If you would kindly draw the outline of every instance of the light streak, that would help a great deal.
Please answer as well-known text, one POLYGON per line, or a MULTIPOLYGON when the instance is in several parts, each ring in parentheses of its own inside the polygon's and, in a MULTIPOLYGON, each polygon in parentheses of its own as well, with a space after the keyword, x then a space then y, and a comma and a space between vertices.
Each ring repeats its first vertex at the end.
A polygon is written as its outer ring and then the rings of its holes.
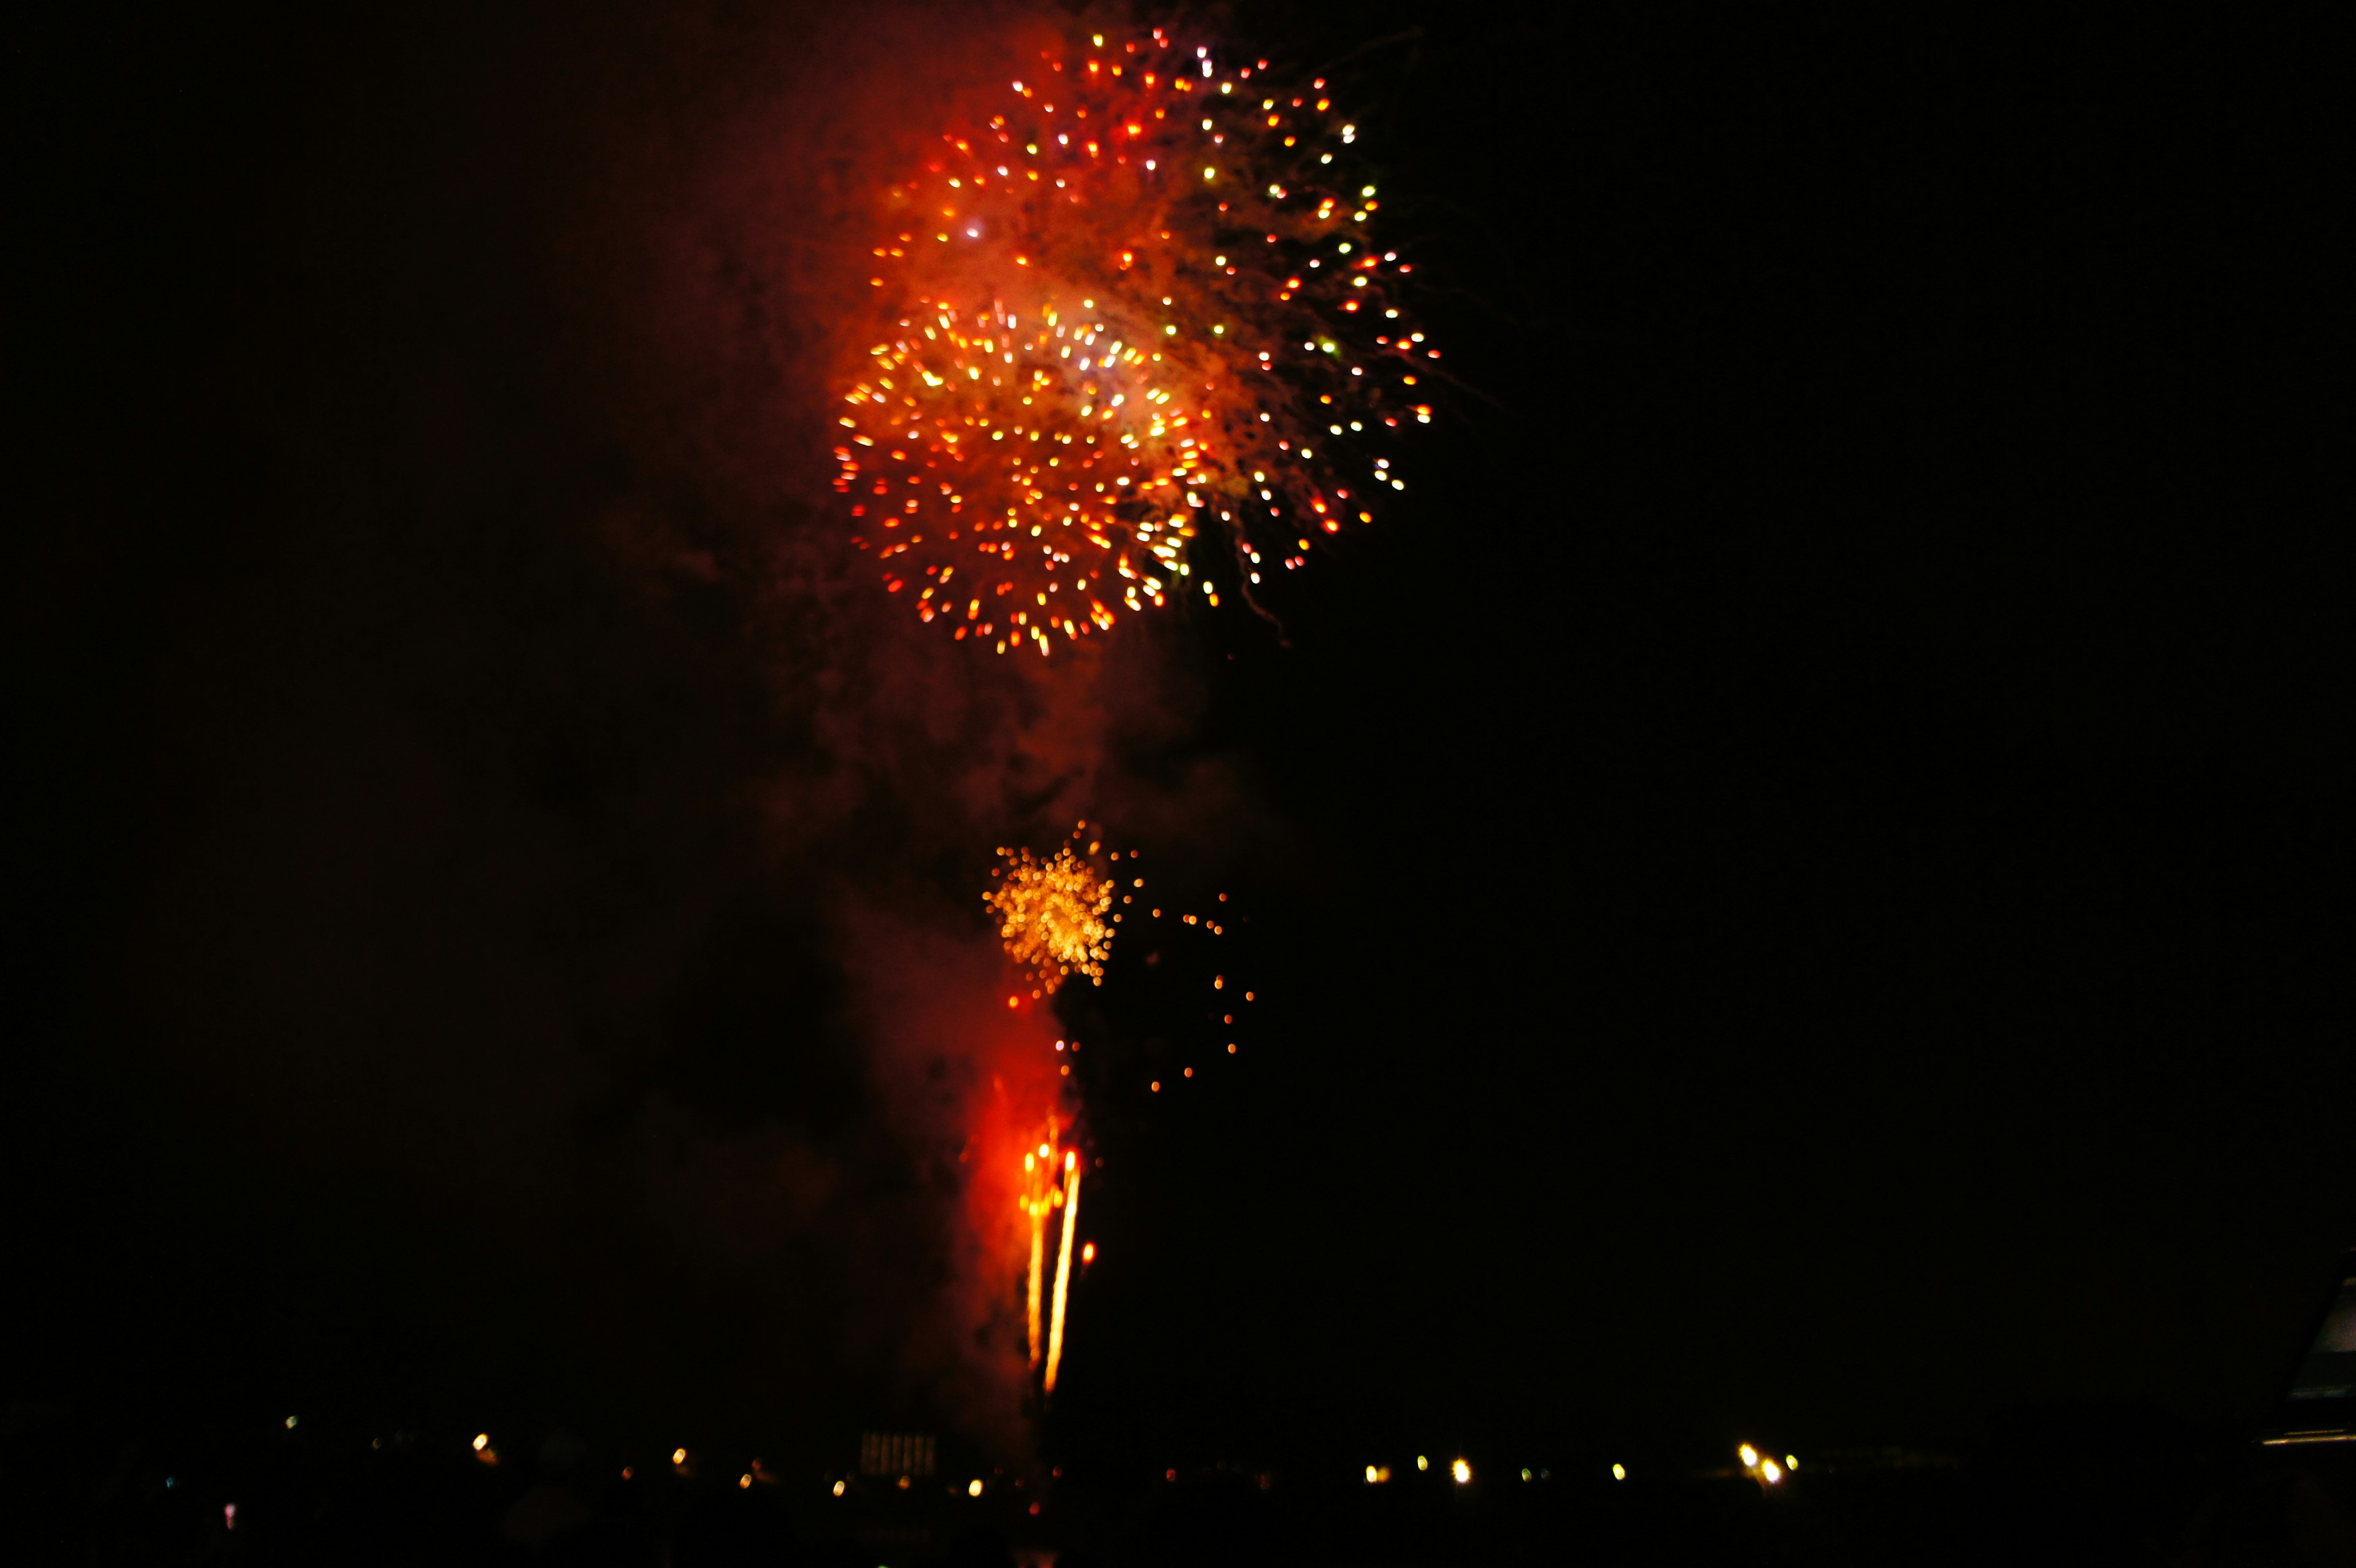
POLYGON ((1081 1169, 1076 1151, 1066 1151, 1063 1227, 1052 1301, 1052 1315, 1043 1385, 1044 1392, 1053 1393, 1056 1383, 1062 1353, 1081 1179, 1081 1169))
MULTIPOLYGON (((1029 1366, 1035 1371, 1043 1361, 1042 1307, 1045 1217, 1053 1205, 1051 1199, 1042 1195, 1035 1183, 1023 1201, 1031 1224, 1031 1244, 1026 1298, 1026 1312, 1029 1350, 1029 1366)), ((1035 1156, 1025 1153, 1025 1171, 1035 1174, 1035 1156)))
POLYGON ((1051 1392, 1058 1371, 1068 1294, 1068 1283, 1079 1182, 1078 1151, 1058 1148, 1059 1123, 1053 1115, 1047 1119, 1044 1141, 1023 1154, 1024 1189, 1017 1201, 1031 1226, 1031 1251, 1026 1289, 1026 1309, 1031 1370, 1044 1369, 1044 1390, 1051 1392), (1052 1323, 1047 1322, 1048 1285, 1045 1275, 1046 1227, 1049 1215, 1060 1206, 1066 1212, 1052 1293, 1052 1323))
POLYGON ((1110 46, 1076 32, 987 120, 946 132, 926 160, 884 190, 869 266, 874 308, 861 364, 840 378, 836 485, 889 592, 910 592, 918 618, 1005 651, 1078 642, 1198 582, 1210 607, 1220 594, 1194 545, 1215 534, 1248 599, 1265 573, 1304 567, 1317 539, 1373 519, 1372 495, 1406 488, 1388 452, 1393 433, 1431 417, 1419 383, 1440 356, 1396 303, 1412 266, 1375 237, 1378 187, 1355 176, 1356 127, 1333 112, 1323 79, 1271 91, 1266 70, 1219 71, 1206 45, 1191 56, 1166 31, 1110 46))

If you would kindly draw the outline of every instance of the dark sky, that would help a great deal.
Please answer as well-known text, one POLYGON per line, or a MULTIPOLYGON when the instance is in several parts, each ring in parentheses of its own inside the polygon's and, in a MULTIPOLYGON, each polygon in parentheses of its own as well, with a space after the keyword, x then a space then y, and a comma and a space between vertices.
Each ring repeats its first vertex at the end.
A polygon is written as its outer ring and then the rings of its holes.
POLYGON ((11 333, 27 378, 12 606, 14 1025, 5 1094, 24 1328, 8 1396, 333 1406, 466 1423, 482 1408, 612 1432, 809 1433, 997 1419, 953 1369, 954 1210, 894 1022, 945 997, 991 848, 1099 815, 1178 897, 1231 893, 1235 958, 1264 998, 1240 1056, 1157 1098, 1142 1080, 1214 1051, 1184 953, 1132 933, 1104 991, 1076 997, 1102 1259, 1081 1296, 1056 1443, 1139 1457, 1357 1443, 1681 1441, 1752 1424, 1817 1443, 1967 1435, 2003 1407, 2110 1400, 2230 1419, 2264 1401, 2356 1215, 2351 1063, 2347 310, 2324 44, 2299 32, 1887 17, 1867 25, 1658 5, 1533 21, 1484 6, 1241 7, 1231 29, 1270 58, 1340 64, 1461 385, 1419 441, 1409 505, 1312 571, 1273 634, 1198 607, 1123 628, 1087 694, 981 672, 870 602, 816 496, 806 347, 828 330, 819 296, 780 263, 833 238, 793 168, 912 103, 818 89, 869 24, 748 7, 624 5, 116 15, 44 46, 48 84, 12 138, 31 199, 11 333))

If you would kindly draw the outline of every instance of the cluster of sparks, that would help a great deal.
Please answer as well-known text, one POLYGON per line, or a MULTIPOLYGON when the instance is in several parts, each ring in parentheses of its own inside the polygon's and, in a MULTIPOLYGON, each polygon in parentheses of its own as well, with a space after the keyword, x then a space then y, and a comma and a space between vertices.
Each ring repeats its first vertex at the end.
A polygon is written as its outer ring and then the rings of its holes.
POLYGON ((1265 61, 1231 70, 1157 28, 1148 37, 1109 45, 1097 33, 1047 56, 987 124, 945 134, 937 156, 885 193, 884 229, 873 252, 878 339, 846 388, 835 489, 852 498, 856 546, 875 552, 890 592, 914 588, 917 616, 1006 650, 1027 640, 1039 651, 1110 629, 1120 613, 1166 604, 1191 579, 1214 607, 1219 590, 1193 548, 1207 533, 1225 542, 1246 596, 1267 571, 1303 567, 1317 536, 1371 520, 1374 493, 1406 488, 1386 447, 1403 421, 1430 420, 1418 387, 1440 352, 1400 316, 1397 283, 1413 268, 1372 240, 1377 187, 1349 179, 1358 129, 1334 110, 1323 80, 1274 87, 1265 61))
POLYGON ((982 895, 1000 923, 1000 936, 1011 959, 1034 973, 1044 992, 1050 996, 1075 973, 1100 985, 1115 929, 1106 917, 1111 908, 1117 884, 1066 845, 1047 859, 1038 859, 1026 848, 997 851, 1009 864, 992 872, 998 884, 982 895))

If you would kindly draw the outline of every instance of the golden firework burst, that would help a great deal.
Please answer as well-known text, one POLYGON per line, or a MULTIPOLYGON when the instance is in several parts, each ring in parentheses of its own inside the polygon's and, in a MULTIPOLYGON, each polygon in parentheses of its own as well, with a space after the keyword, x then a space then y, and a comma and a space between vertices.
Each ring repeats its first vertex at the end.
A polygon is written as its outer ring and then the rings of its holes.
POLYGON ((998 918, 1006 951, 1017 963, 1032 968, 1049 995, 1075 973, 1100 984, 1114 929, 1106 917, 1113 903, 1115 882, 1066 845, 1046 860, 1036 859, 1028 848, 998 851, 1008 863, 998 874, 998 885, 982 895, 998 918))

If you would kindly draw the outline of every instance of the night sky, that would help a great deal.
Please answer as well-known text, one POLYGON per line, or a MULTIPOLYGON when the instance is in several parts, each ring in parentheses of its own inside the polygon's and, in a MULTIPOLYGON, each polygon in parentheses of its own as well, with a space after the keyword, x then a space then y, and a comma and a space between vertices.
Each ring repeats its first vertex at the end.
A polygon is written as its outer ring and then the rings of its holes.
POLYGON ((1199 603, 1124 623, 1079 678, 1021 674, 921 631, 853 568, 822 478, 828 179, 856 179, 995 22, 977 14, 685 5, 113 13, 27 48, 48 82, 16 115, 19 501, 12 509, 11 1045, 1 1091, 13 1202, 7 1397, 180 1410, 306 1409, 843 1448, 862 1425, 1029 1441, 955 1341, 959 1244, 919 1038, 977 979, 990 852, 1098 820, 1179 907, 1230 895, 1219 955, 1131 925, 1103 989, 1067 996, 1094 1171, 1066 1388, 1041 1442, 1113 1463, 1471 1444, 1959 1441, 2018 1408, 2139 1404, 2201 1422, 2249 1419, 2277 1386, 2356 1212, 2351 1067, 2347 300, 2329 148, 2340 112, 2320 35, 1900 16, 1833 24, 1736 7, 1511 10, 1238 5, 1225 31, 1271 59, 1339 62, 1453 373, 1395 514, 1318 558, 1269 625, 1199 603), (1259 997, 1230 1059, 1197 979, 1239 974, 1259 997))

